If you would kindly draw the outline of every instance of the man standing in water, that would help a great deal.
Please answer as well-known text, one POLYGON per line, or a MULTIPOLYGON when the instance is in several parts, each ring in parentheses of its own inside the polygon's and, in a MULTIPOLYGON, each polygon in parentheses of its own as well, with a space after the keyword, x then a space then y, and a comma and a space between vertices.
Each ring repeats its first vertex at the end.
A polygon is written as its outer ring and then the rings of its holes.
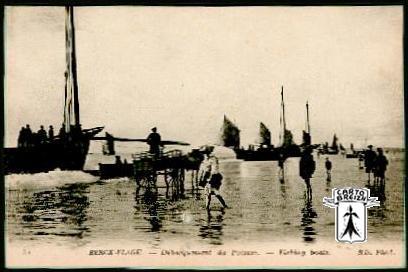
POLYGON ((365 162, 366 172, 368 175, 368 184, 370 181, 370 173, 374 171, 375 162, 376 158, 376 154, 372 149, 373 145, 369 145, 368 148, 369 149, 365 151, 365 157, 364 155, 365 162))
POLYGON ((331 181, 331 176, 332 162, 328 159, 330 158, 326 157, 325 165, 327 177, 327 181, 331 181))
POLYGON ((204 151, 204 159, 200 166, 199 172, 200 184, 205 184, 206 202, 206 207, 207 211, 210 211, 211 196, 214 194, 223 206, 224 209, 228 207, 225 202, 219 191, 222 183, 222 176, 219 172, 219 167, 218 158, 212 154, 214 147, 206 147, 204 151))
POLYGON ((154 155, 157 156, 160 154, 161 138, 160 134, 158 133, 157 132, 157 128, 155 127, 151 129, 152 132, 148 135, 147 139, 147 143, 150 147, 149 152, 154 155))
POLYGON ((304 180, 306 184, 307 188, 307 196, 308 200, 312 200, 312 188, 310 182, 310 180, 315 170, 315 162, 313 158, 312 151, 310 148, 306 148, 303 152, 300 159, 299 163, 299 167, 300 175, 304 180))
POLYGON ((378 151, 378 155, 376 159, 375 164, 376 170, 375 168, 376 174, 376 178, 380 181, 380 185, 384 185, 385 181, 385 173, 387 168, 388 162, 388 161, 384 154, 383 155, 383 150, 382 148, 378 148, 377 151, 378 151))

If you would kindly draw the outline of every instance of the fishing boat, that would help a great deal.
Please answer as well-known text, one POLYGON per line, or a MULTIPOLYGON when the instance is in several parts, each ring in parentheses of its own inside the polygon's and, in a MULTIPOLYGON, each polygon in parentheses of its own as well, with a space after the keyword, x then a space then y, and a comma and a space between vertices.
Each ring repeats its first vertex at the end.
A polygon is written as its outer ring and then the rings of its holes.
POLYGON ((346 153, 346 158, 361 158, 364 154, 364 150, 356 150, 354 147, 353 143, 350 144, 350 148, 349 152, 346 153))
MULTIPOLYGON (((280 122, 281 126, 280 139, 280 145, 276 148, 271 142, 271 134, 269 129, 261 122, 260 125, 260 142, 259 146, 251 145, 247 149, 241 148, 234 149, 238 159, 242 159, 248 161, 273 161, 281 159, 279 158, 298 157, 301 155, 301 148, 293 140, 293 136, 291 131, 287 129, 285 114, 285 105, 283 93, 283 87, 282 85, 281 94, 281 109, 280 122)), ((307 112, 307 127, 303 135, 304 142, 303 145, 304 147, 312 145, 311 144, 310 127, 308 109, 308 103, 306 104, 307 112)))
POLYGON ((282 85, 281 94, 281 116, 280 121, 281 125, 280 140, 279 152, 286 158, 291 157, 300 157, 301 155, 301 150, 299 146, 295 143, 293 139, 293 135, 291 131, 287 129, 285 114, 285 109, 284 96, 283 87, 282 85))
POLYGON ((66 60, 65 83, 65 95, 64 108, 63 127, 58 136, 33 144, 28 144, 12 148, 5 148, 3 153, 4 171, 5 174, 16 173, 29 173, 46 172, 58 168, 62 170, 82 170, 88 153, 90 141, 94 136, 103 130, 103 127, 98 127, 87 129, 82 129, 80 121, 80 112, 78 91, 76 54, 75 41, 74 14, 74 7, 66 7, 65 35, 66 41, 66 60))
POLYGON ((255 146, 256 145, 251 145, 246 149, 242 148, 234 149, 237 159, 242 159, 246 161, 262 161, 279 160, 279 150, 272 145, 271 140, 271 132, 264 123, 260 122, 259 133, 259 145, 255 146))
POLYGON ((322 145, 321 149, 318 151, 322 154, 332 155, 336 155, 338 154, 340 149, 338 143, 338 137, 334 134, 331 146, 330 147, 326 141, 326 143, 322 145))

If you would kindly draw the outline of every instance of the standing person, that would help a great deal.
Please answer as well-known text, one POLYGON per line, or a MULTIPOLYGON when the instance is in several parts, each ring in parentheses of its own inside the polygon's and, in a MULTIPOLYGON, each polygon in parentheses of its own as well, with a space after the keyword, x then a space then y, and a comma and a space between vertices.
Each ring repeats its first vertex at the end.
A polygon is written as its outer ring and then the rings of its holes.
POLYGON ((48 134, 48 138, 51 140, 53 140, 54 136, 54 130, 52 125, 49 126, 48 134))
POLYGON ((26 138, 26 131, 24 127, 21 127, 21 129, 19 133, 18 140, 18 147, 22 147, 25 146, 26 138))
POLYGON ((377 155, 375 166, 376 166, 376 175, 382 186, 385 182, 385 173, 387 169, 388 161, 386 157, 383 153, 383 149, 381 148, 379 148, 377 149, 378 153, 378 157, 377 155))
POLYGON ((299 167, 300 175, 304 180, 306 184, 307 188, 307 198, 311 200, 312 198, 312 189, 311 185, 310 180, 315 170, 315 162, 313 158, 312 152, 310 148, 306 148, 302 153, 299 163, 299 167))
POLYGON ((66 133, 66 131, 65 124, 63 123, 59 131, 59 136, 61 139, 65 137, 66 133))
POLYGON ((158 133, 157 132, 157 128, 155 127, 151 129, 152 132, 148 135, 147 139, 147 143, 150 147, 149 152, 154 155, 157 156, 160 154, 161 138, 160 134, 158 133))
POLYGON ((26 124, 25 133, 25 145, 26 147, 34 145, 33 144, 33 134, 32 132, 29 124, 26 124))
POLYGON ((331 176, 332 162, 328 159, 330 158, 326 157, 325 165, 327 177, 327 181, 331 181, 331 176))
POLYGON ((374 171, 374 166, 376 158, 376 153, 372 150, 373 146, 372 145, 368 145, 368 150, 365 151, 364 160, 365 158, 364 165, 365 163, 366 172, 368 175, 368 182, 370 182, 370 173, 374 171))
POLYGON ((200 185, 205 184, 206 202, 206 207, 207 211, 210 211, 211 196, 214 194, 223 206, 223 208, 228 208, 228 207, 223 198, 219 190, 222 184, 223 177, 219 172, 219 167, 218 158, 212 154, 213 150, 213 147, 206 147, 204 154, 204 159, 201 163, 199 173, 200 181, 200 185))
POLYGON ((40 130, 38 130, 37 135, 39 143, 44 143, 47 139, 47 134, 45 130, 43 125, 41 125, 40 128, 40 130))

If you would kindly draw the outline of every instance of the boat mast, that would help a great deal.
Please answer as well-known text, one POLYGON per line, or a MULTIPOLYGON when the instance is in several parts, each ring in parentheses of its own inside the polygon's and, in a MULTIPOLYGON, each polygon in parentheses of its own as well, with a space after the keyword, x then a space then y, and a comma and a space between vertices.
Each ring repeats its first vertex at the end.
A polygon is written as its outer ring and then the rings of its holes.
POLYGON ((281 92, 282 113, 283 128, 284 134, 286 130, 285 110, 284 100, 283 93, 283 87, 282 85, 281 92))
POLYGON ((70 20, 72 32, 72 49, 71 53, 72 69, 73 84, 74 104, 75 124, 77 126, 81 125, 80 124, 79 102, 78 88, 77 73, 76 50, 75 38, 74 17, 74 11, 72 6, 69 7, 69 8, 71 12, 70 20))
POLYGON ((311 134, 310 133, 310 129, 309 114, 309 105, 307 100, 306 104, 307 122, 307 133, 311 134))
POLYGON ((280 118, 281 124, 281 132, 279 136, 280 136, 280 145, 283 146, 285 142, 286 132, 286 128, 285 111, 284 102, 283 91, 283 87, 282 85, 281 92, 281 120, 280 118))
POLYGON ((77 70, 75 40, 74 16, 73 7, 71 6, 65 6, 66 16, 66 23, 65 21, 66 29, 65 35, 66 41, 66 65, 65 80, 65 104, 64 119, 64 123, 66 127, 66 132, 70 131, 71 122, 74 118, 74 125, 78 128, 80 124, 79 101, 78 89, 77 74, 77 70))

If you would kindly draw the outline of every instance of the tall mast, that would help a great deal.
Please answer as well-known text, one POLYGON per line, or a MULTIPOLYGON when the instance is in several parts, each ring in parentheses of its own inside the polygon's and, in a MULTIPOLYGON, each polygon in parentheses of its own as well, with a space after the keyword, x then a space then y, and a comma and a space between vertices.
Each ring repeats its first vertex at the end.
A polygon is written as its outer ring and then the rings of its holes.
POLYGON ((309 113, 309 105, 307 100, 306 104, 307 122, 307 131, 310 135, 310 128, 309 113))
POLYGON ((282 85, 281 92, 282 113, 283 128, 284 134, 286 130, 285 110, 284 100, 283 93, 283 87, 282 85))
POLYGON ((77 74, 76 52, 75 43, 74 11, 72 6, 65 6, 66 16, 66 30, 65 34, 66 42, 66 69, 65 78, 66 80, 65 95, 66 98, 65 103, 64 122, 66 126, 66 131, 69 132, 72 119, 74 119, 74 125, 78 127, 80 124, 79 101, 78 89, 77 74))
POLYGON ((78 89, 77 74, 76 50, 75 38, 74 17, 74 11, 72 6, 70 6, 69 9, 71 13, 70 20, 72 32, 72 46, 71 57, 72 67, 73 87, 74 108, 75 120, 75 125, 78 126, 80 125, 79 101, 78 89))

